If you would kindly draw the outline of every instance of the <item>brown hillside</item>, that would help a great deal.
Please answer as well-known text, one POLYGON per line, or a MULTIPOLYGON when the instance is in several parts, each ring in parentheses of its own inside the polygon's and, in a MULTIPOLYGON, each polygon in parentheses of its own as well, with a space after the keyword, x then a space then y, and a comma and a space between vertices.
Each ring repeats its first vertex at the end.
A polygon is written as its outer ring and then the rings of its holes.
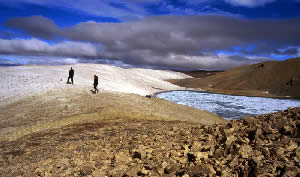
POLYGON ((172 83, 182 86, 192 88, 200 88, 212 91, 235 94, 276 97, 277 96, 281 97, 284 96, 290 96, 294 98, 300 99, 300 58, 296 58, 283 61, 270 61, 257 64, 249 65, 236 68, 224 72, 220 72, 215 75, 204 78, 195 78, 179 80, 171 80, 172 83))

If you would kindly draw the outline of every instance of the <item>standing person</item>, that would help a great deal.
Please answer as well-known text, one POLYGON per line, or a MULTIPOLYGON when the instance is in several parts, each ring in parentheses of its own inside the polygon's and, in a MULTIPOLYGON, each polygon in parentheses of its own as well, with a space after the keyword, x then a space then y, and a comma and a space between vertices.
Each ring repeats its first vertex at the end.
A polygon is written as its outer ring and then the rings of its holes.
POLYGON ((67 83, 71 83, 69 81, 70 78, 71 80, 72 85, 73 83, 74 71, 72 67, 71 68, 69 71, 69 75, 67 83))
POLYGON ((98 76, 94 75, 94 82, 93 86, 94 84, 95 93, 98 93, 100 91, 97 89, 98 83, 98 76))

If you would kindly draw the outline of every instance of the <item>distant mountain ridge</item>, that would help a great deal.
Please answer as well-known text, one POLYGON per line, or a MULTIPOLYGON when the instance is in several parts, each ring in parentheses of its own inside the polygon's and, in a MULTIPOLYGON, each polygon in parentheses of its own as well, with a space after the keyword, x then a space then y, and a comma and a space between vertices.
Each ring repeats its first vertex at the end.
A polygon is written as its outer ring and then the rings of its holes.
POLYGON ((219 92, 224 93, 237 94, 255 96, 259 96, 280 97, 289 96, 293 98, 300 99, 300 58, 294 58, 283 61, 269 61, 256 64, 249 65, 243 66, 222 72, 218 72, 211 76, 203 78, 196 78, 177 80, 170 80, 170 82, 180 86, 192 88, 201 88, 206 90, 219 92))

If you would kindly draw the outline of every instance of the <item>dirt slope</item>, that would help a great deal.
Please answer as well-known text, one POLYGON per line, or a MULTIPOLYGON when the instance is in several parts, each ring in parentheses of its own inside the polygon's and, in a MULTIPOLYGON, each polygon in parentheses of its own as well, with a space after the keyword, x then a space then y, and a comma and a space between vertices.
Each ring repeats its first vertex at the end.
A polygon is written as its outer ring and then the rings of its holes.
POLYGON ((281 96, 290 96, 294 98, 300 99, 300 58, 296 58, 283 61, 270 61, 257 64, 249 65, 236 68, 223 72, 218 73, 215 75, 204 78, 194 78, 178 80, 171 80, 169 81, 180 86, 192 88, 200 88, 208 90, 213 91, 224 93, 238 94, 256 96, 268 96, 272 97, 281 96))
POLYGON ((31 96, 9 105, 0 107, 0 141, 3 140, 15 139, 24 135, 40 131, 47 129, 56 128, 76 123, 91 122, 99 120, 123 118, 135 119, 178 120, 196 122, 208 125, 226 121, 215 114, 181 105, 176 104, 159 98, 148 98, 134 94, 130 94, 115 92, 114 93, 104 92, 95 95, 88 92, 79 91, 67 89, 62 89, 58 91, 54 90, 42 95, 31 96))

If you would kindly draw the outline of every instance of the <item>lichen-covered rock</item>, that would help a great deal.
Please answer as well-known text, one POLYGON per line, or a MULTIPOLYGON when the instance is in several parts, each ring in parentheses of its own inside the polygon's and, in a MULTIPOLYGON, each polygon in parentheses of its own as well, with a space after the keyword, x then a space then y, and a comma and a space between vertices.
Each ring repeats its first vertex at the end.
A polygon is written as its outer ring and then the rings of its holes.
POLYGON ((248 145, 242 145, 239 150, 239 155, 243 158, 248 159, 251 155, 252 157, 252 148, 248 145))

